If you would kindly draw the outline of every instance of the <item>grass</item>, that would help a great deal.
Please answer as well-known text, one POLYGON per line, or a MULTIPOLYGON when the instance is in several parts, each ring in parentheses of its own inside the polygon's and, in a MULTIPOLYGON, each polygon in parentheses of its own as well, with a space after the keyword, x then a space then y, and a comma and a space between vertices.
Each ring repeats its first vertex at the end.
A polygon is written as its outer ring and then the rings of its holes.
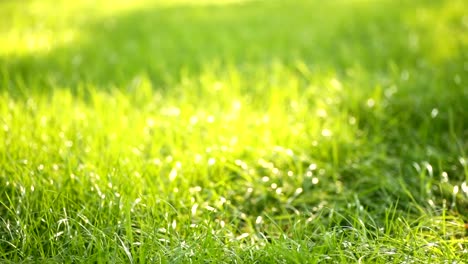
POLYGON ((467 227, 468 213, 468 126, 468 85, 468 7, 465 1, 311 1, 163 1, 157 2, 93 1, 6 1, 0 2, 0 224, 0 258, 6 262, 185 263, 189 262, 330 263, 464 263, 468 257, 467 227))

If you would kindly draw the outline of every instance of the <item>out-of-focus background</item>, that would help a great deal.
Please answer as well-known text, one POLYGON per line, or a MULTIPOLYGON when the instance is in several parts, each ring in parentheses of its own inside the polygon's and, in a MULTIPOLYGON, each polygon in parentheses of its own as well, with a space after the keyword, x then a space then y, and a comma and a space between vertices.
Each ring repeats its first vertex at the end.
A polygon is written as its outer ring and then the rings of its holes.
MULTIPOLYGON (((392 68, 402 72, 405 68, 438 66, 438 74, 443 74, 443 69, 452 68, 462 75, 464 70, 467 19, 462 1, 333 1, 324 4, 313 1, 239 1, 127 1, 78 1, 74 4, 67 1, 28 1, 24 2, 6 1, 2 2, 1 51, 2 67, 6 77, 13 74, 27 81, 41 81, 41 85, 75 86, 80 83, 90 82, 103 86, 127 83, 138 74, 146 73, 157 87, 176 82, 183 75, 197 75, 204 69, 224 65, 235 65, 243 68, 256 67, 267 67, 277 60, 293 68, 299 61, 314 69, 332 70, 342 74, 354 67, 360 67, 367 71, 384 73, 392 68)), ((3 88, 14 90, 12 83, 3 88)))

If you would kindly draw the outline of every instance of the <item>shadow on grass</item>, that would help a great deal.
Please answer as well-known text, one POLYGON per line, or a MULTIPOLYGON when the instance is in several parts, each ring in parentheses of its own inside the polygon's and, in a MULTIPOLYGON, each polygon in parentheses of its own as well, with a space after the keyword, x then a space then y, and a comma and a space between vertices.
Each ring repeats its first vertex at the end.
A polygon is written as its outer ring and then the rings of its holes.
POLYGON ((32 90, 46 92, 55 87, 64 87, 76 90, 82 84, 105 88, 113 86, 124 87, 138 74, 147 74, 155 87, 166 87, 177 82, 182 74, 193 76, 214 65, 234 65, 240 69, 251 67, 267 67, 274 59, 293 66, 296 61, 304 62, 311 68, 331 69, 338 72, 343 72, 357 64, 373 74, 385 70, 391 62, 402 67, 415 64, 421 54, 408 51, 408 37, 410 33, 402 15, 418 7, 420 3, 395 4, 390 2, 369 3, 365 2, 334 2, 325 4, 313 1, 294 3, 278 1, 254 1, 222 5, 205 5, 151 6, 114 16, 91 18, 80 29, 83 38, 73 43, 58 47, 44 54, 30 54, 18 57, 6 56, 0 59, 3 73, 0 79, 1 89, 14 93, 27 93, 32 90))

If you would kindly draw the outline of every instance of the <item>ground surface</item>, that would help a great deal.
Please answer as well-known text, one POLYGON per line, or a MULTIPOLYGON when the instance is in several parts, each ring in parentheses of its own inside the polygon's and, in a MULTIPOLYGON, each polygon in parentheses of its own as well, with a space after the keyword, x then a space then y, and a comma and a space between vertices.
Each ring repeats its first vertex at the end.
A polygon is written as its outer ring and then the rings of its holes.
POLYGON ((172 1, 163 2, 95 1, 8 1, 0 1, 0 258, 7 262, 109 262, 138 263, 177 262, 340 263, 462 263, 468 259, 468 241, 465 224, 468 220, 468 110, 468 6, 465 1, 172 1))

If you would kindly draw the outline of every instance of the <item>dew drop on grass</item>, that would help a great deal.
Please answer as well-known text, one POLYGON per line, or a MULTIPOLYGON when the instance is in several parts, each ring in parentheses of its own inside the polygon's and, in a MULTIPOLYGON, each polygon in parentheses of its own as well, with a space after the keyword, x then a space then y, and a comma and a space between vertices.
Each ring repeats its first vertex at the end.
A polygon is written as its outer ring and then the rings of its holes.
POLYGON ((212 115, 209 115, 206 120, 207 123, 214 123, 215 119, 212 115))
POLYGON ((238 142, 238 138, 235 136, 231 138, 229 142, 230 147, 231 146, 235 146, 238 142))
POLYGON ((42 171, 44 169, 44 165, 42 164, 40 164, 37 168, 37 170, 42 171))
POLYGON ((194 158, 194 162, 197 164, 199 164, 202 160, 202 156, 199 154, 195 154, 194 158))
POLYGON ((55 240, 56 239, 64 233, 64 231, 59 231, 61 232, 56 233, 54 236, 55 240))
POLYGON ((431 207, 435 207, 435 204, 433 200, 431 199, 429 199, 428 202, 431 207))
POLYGON ((311 182, 312 180, 312 184, 315 184, 313 185, 318 184, 319 180, 317 177, 313 177, 315 178, 312 178, 311 182))
POLYGON ((279 194, 277 195, 282 194, 282 188, 280 187, 281 188, 277 188, 275 192, 277 193, 275 194, 279 194))
POLYGON ((307 171, 305 175, 308 179, 309 178, 313 176, 313 175, 312 171, 307 171))
POLYGON ((151 118, 147 118, 146 123, 147 127, 151 128, 154 127, 155 123, 155 121, 151 118))
POLYGON ((327 113, 325 109, 318 109, 317 112, 317 116, 322 117, 320 118, 325 118, 327 115, 327 113))
POLYGON ((234 111, 239 111, 241 108, 242 107, 242 103, 240 101, 236 100, 232 102, 232 107, 234 111))
POLYGON ((197 210, 199 206, 198 203, 196 203, 192 206, 191 211, 191 213, 193 216, 196 215, 197 210))
POLYGON ((221 90, 224 86, 225 85, 221 82, 216 82, 213 84, 213 88, 216 92, 217 91, 221 90))
POLYGON ((272 183, 271 186, 272 189, 276 189, 278 187, 276 183, 272 183))
POLYGON ((268 161, 263 159, 259 159, 258 162, 258 164, 264 168, 270 169, 274 168, 274 164, 272 162, 268 162, 268 161))
POLYGON ((340 81, 338 79, 334 78, 330 80, 330 83, 331 87, 332 87, 337 90, 341 90, 342 89, 342 85, 340 81))
POLYGON ((459 161, 462 166, 465 166, 466 164, 466 159, 462 157, 459 157, 459 161))
POLYGON ((439 112, 437 108, 433 108, 435 109, 432 109, 431 113, 431 117, 433 118, 437 117, 437 116, 439 112))
POLYGON ((261 224, 263 221, 263 220, 262 216, 258 216, 256 219, 255 223, 257 224, 261 224))
POLYGON ((442 172, 441 177, 442 177, 441 181, 444 183, 447 183, 449 181, 447 172, 443 171, 445 172, 442 172))
POLYGON ((176 117, 180 115, 181 111, 178 107, 170 107, 162 109, 162 111, 161 111, 163 115, 176 117))
POLYGON ((135 148, 132 148, 132 153, 137 156, 140 156, 142 154, 140 150, 140 149, 137 148, 137 147, 133 147, 135 148))
POLYGON ((288 171, 287 174, 289 177, 293 177, 294 175, 294 173, 292 171, 288 171))
POLYGON ((134 207, 141 202, 141 198, 137 198, 137 200, 136 198, 134 202, 133 202, 131 207, 133 211, 133 209, 134 207))
POLYGON ((65 142, 65 147, 69 148, 73 147, 73 141, 69 140, 68 140, 66 141, 65 142))
POLYGON ((325 137, 330 137, 332 136, 332 132, 328 129, 324 129, 321 131, 321 135, 325 137))
POLYGON ((371 98, 369 98, 366 103, 369 108, 371 108, 375 106, 375 100, 371 98))
POLYGON ((174 181, 177 176, 177 172, 176 168, 174 168, 170 171, 169 175, 169 179, 170 181, 174 181))
POLYGON ((158 241, 168 244, 170 241, 166 239, 162 238, 159 238, 158 241))
POLYGON ((216 159, 214 158, 209 158, 208 163, 209 166, 213 166, 216 162, 216 159))
POLYGON ((463 182, 461 185, 461 187, 462 191, 466 194, 468 194, 468 186, 466 182, 463 182))
POLYGON ((303 191, 303 189, 301 188, 297 188, 295 191, 295 195, 298 195, 302 193, 303 191))
POLYGON ((190 124, 193 125, 197 124, 198 122, 198 117, 196 116, 191 116, 189 120, 190 124))
POLYGON ((265 176, 263 177, 262 178, 263 183, 264 182, 268 182, 270 180, 269 177, 265 176))
POLYGON ((21 196, 24 196, 26 192, 26 188, 22 186, 20 186, 20 190, 21 196))
POLYGON ((244 162, 241 160, 237 159, 236 161, 235 159, 235 164, 245 170, 248 170, 248 165, 244 162))
POLYGON ((308 168, 310 168, 308 169, 312 171, 317 169, 317 164, 313 163, 311 163, 308 168))
POLYGON ((453 188, 453 193, 454 195, 458 194, 459 190, 459 186, 457 185, 456 184, 453 188))
POLYGON ((216 212, 216 208, 213 207, 209 205, 207 205, 206 204, 205 209, 212 212, 216 212))
POLYGON ((345 242, 342 242, 343 247, 346 248, 350 248, 352 245, 352 243, 348 241, 343 241, 345 242))
POLYGON ((192 193, 196 193, 201 191, 203 189, 199 186, 197 186, 189 188, 189 192, 192 193))
POLYGON ((424 163, 424 164, 429 175, 430 176, 432 177, 433 175, 433 169, 431 165, 427 162, 424 163))
POLYGON ((221 204, 219 205, 223 205, 228 202, 226 198, 221 196, 220 199, 219 203, 221 204))
POLYGON ((244 233, 236 237, 236 240, 241 240, 246 238, 249 237, 249 233, 244 233))
POLYGON ((297 101, 292 100, 290 103, 290 107, 295 111, 297 111, 298 107, 298 105, 299 105, 297 101))

